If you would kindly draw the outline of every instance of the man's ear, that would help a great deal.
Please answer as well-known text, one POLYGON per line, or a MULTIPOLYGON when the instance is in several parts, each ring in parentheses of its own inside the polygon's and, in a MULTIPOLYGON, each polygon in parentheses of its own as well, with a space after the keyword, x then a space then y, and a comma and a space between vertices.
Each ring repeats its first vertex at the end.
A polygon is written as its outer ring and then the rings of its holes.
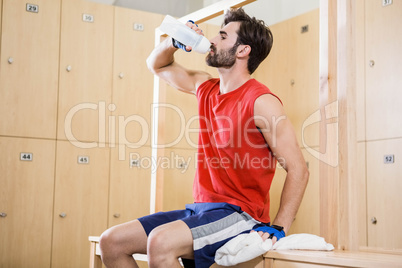
POLYGON ((251 52, 251 47, 248 45, 241 45, 239 46, 238 55, 240 57, 244 57, 248 56, 251 52))

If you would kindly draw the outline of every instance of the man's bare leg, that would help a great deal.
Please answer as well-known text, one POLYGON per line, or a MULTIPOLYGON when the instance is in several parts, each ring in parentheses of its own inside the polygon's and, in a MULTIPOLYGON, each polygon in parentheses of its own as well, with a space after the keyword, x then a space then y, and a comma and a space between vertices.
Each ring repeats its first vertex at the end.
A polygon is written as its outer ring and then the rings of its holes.
POLYGON ((100 244, 102 260, 107 268, 121 267, 138 267, 131 255, 135 253, 148 254, 148 263, 150 268, 167 267, 181 267, 178 261, 179 257, 193 259, 193 240, 191 232, 189 228, 184 222, 179 220, 166 224, 160 226, 154 229, 150 234, 148 238, 141 224, 137 219, 130 222, 115 226, 107 230, 101 235, 100 244))
POLYGON ((110 268, 119 267, 130 267, 137 268, 138 266, 132 256, 132 254, 137 253, 146 254, 147 244, 147 236, 141 224, 137 219, 133 221, 115 226, 105 231, 101 236, 100 240, 101 258, 106 267, 110 268))
POLYGON ((188 259, 194 259, 193 244, 193 239, 191 231, 187 225, 183 221, 179 220, 166 224, 162 225, 154 229, 150 234, 148 240, 147 253, 148 251, 148 263, 150 268, 181 267, 177 258, 182 257, 188 259))

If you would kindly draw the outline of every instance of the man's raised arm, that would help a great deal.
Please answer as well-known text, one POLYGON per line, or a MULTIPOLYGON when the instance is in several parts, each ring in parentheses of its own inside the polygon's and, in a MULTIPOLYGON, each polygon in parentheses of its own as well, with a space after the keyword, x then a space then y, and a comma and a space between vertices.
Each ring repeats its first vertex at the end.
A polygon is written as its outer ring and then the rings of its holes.
POLYGON ((201 71, 196 71, 187 69, 175 62, 174 57, 174 53, 178 50, 172 44, 172 39, 169 37, 158 45, 151 53, 147 60, 147 65, 150 71, 164 80, 172 86, 182 91, 195 94, 198 87, 202 83, 211 78, 211 77, 208 73, 201 71))

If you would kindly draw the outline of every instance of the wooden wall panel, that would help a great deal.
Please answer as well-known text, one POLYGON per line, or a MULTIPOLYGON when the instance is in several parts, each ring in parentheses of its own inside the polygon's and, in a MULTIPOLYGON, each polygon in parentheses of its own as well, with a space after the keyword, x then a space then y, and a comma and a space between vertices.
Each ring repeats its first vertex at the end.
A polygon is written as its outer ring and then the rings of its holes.
POLYGON ((51 253, 54 178, 55 146, 55 141, 20 138, 12 138, 0 137, 0 213, 6 213, 0 219, 0 267, 50 267, 51 253), (31 161, 20 161, 20 153, 32 153, 31 161))
POLYGON ((18 0, 4 0, 3 6, 0 66, 0 122, 0 135, 42 138, 55 138, 56 134, 57 99, 60 20, 60 0, 51 1, 37 0, 29 3, 38 5, 39 13, 27 12, 26 1, 18 0))

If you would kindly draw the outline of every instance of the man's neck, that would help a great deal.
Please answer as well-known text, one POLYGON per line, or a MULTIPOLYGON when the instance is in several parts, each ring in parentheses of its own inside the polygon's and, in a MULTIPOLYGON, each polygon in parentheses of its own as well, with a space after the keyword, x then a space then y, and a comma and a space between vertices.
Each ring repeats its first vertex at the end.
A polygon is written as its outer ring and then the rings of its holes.
POLYGON ((219 69, 218 69, 220 80, 220 94, 225 94, 237 89, 241 86, 251 78, 251 75, 247 72, 241 72, 231 69, 225 69, 221 68, 219 69))

